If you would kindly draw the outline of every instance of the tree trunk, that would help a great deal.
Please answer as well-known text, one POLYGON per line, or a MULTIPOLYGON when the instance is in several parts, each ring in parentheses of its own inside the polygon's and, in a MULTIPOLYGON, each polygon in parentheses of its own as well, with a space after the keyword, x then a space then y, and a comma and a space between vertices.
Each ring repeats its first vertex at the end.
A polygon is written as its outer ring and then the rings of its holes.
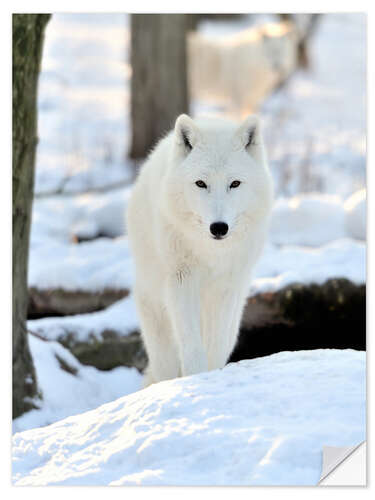
POLYGON ((30 227, 34 177, 34 163, 37 140, 37 84, 42 52, 44 28, 50 16, 46 14, 13 14, 13 110, 12 114, 13 122, 13 278, 13 418, 17 417, 34 406, 32 400, 37 394, 36 376, 28 344, 26 329, 27 299, 27 270, 30 227))
POLYGON ((187 68, 186 36, 189 25, 188 16, 181 14, 132 14, 131 19, 131 56, 132 72, 131 95, 132 143, 129 157, 136 158, 144 158, 160 138, 173 127, 176 117, 180 114, 188 111, 187 68))

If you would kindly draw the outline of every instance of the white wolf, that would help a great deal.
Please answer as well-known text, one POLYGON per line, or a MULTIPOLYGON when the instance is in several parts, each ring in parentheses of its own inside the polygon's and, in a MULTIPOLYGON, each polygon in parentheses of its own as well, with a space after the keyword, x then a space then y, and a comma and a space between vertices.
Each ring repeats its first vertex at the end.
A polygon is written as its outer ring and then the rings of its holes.
POLYGON ((273 190, 258 119, 254 116, 249 116, 241 126, 226 120, 209 118, 193 120, 186 115, 180 115, 176 121, 174 130, 161 140, 144 165, 133 189, 127 212, 127 228, 136 269, 135 297, 144 343, 150 360, 145 377, 145 385, 164 380, 223 367, 235 345, 243 309, 249 286, 250 273, 261 252, 265 240, 273 196, 273 190))

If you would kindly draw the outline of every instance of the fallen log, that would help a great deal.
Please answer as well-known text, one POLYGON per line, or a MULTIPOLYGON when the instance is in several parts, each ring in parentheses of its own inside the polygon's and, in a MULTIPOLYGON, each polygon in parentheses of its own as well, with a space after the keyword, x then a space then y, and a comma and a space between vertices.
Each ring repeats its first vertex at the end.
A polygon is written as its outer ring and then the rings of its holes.
POLYGON ((366 288, 365 284, 357 285, 346 279, 329 279, 323 285, 295 283, 273 293, 260 294, 249 298, 245 308, 238 342, 231 356, 230 361, 253 358, 267 355, 282 351, 293 351, 326 348, 366 350, 366 288))
MULTIPOLYGON (((236 361, 264 356, 283 351, 307 350, 325 348, 366 350, 366 288, 364 284, 357 285, 346 279, 329 279, 323 285, 295 283, 275 292, 258 294, 249 298, 245 307, 238 341, 229 361, 236 361)), ((148 362, 140 334, 136 327, 130 331, 124 333, 124 325, 119 325, 118 331, 114 328, 89 334, 83 339, 75 329, 73 322, 70 326, 65 322, 55 339, 72 352, 81 363, 94 366, 105 371, 120 366, 135 367, 142 372, 148 362)), ((38 327, 37 334, 43 337, 43 328, 50 330, 50 326, 38 327)), ((29 329, 33 331, 32 320, 29 329)))
POLYGON ((61 288, 53 289, 41 289, 34 287, 29 287, 28 319, 36 319, 41 317, 70 315, 86 313, 102 310, 121 299, 125 297, 129 294, 129 290, 125 289, 113 289, 107 288, 100 291, 76 290, 66 290, 61 288))

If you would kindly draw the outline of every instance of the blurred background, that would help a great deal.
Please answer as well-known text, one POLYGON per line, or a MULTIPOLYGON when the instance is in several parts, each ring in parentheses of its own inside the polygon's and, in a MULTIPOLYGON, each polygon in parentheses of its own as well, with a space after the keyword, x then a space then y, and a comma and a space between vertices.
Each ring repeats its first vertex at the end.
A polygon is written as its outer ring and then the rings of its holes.
POLYGON ((139 334, 139 325, 131 293, 134 275, 126 234, 125 211, 132 184, 145 157, 158 140, 173 127, 176 116, 185 111, 193 117, 204 114, 227 116, 240 120, 254 111, 261 116, 270 166, 275 183, 276 198, 267 247, 254 273, 239 340, 231 360, 261 356, 285 350, 312 349, 325 347, 365 349, 366 202, 366 15, 365 14, 225 14, 174 14, 152 15, 100 14, 53 14, 46 26, 37 101, 39 142, 37 146, 28 271, 28 338, 35 369, 39 396, 33 400, 34 408, 13 421, 15 430, 37 427, 80 412, 139 389, 147 359, 139 334))

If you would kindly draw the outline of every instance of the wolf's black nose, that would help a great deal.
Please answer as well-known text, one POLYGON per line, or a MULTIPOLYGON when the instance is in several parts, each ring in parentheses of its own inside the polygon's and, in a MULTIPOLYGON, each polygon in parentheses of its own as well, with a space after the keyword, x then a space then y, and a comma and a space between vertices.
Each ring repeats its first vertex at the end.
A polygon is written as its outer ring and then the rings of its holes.
POLYGON ((218 237, 216 238, 221 237, 227 234, 228 230, 228 225, 224 222, 215 222, 210 225, 210 232, 211 232, 213 236, 218 237))

